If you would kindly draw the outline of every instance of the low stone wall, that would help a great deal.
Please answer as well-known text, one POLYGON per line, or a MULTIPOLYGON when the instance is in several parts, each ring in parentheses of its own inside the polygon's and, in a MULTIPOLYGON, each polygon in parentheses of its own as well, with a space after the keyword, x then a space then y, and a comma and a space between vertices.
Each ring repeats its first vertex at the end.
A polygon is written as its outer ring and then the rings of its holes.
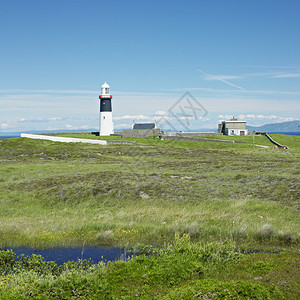
POLYGON ((205 136, 216 136, 216 132, 166 132, 162 135, 165 136, 182 137, 186 137, 205 136))
POLYGON ((194 137, 190 137, 172 136, 161 136, 161 139, 164 140, 168 140, 183 141, 187 141, 204 142, 212 142, 229 143, 239 143, 241 142, 236 142, 233 140, 226 140, 212 139, 200 138, 194 137))
POLYGON ((144 137, 157 136, 161 135, 161 130, 159 129, 132 129, 130 130, 123 130, 122 133, 122 137, 126 138, 127 137, 144 137))

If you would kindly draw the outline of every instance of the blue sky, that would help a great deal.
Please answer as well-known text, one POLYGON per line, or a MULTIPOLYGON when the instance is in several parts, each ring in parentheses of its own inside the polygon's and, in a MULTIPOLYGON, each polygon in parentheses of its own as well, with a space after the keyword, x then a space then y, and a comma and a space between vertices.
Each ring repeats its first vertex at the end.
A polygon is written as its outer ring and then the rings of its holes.
POLYGON ((110 84, 113 97, 113 115, 116 129, 131 126, 132 120, 148 122, 156 119, 179 130, 183 129, 180 120, 180 104, 173 116, 170 110, 187 91, 198 101, 207 113, 198 109, 196 118, 190 113, 189 121, 183 120, 190 130, 201 128, 215 128, 218 121, 233 116, 246 120, 249 125, 256 125, 300 119, 300 1, 237 0, 159 1, 132 1, 52 0, 36 1, 1 0, 0 5, 0 30, 1 34, 0 61, 0 132, 19 131, 98 128, 99 114, 98 93, 104 80, 110 84))

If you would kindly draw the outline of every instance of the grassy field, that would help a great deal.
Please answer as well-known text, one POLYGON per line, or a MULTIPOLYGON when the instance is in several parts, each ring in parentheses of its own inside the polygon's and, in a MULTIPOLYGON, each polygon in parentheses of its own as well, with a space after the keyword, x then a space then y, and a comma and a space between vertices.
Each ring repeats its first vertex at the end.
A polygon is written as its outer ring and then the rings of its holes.
MULTIPOLYGON (((297 246, 299 241, 299 164, 300 152, 299 137, 275 136, 277 140, 289 146, 290 150, 256 148, 252 149, 251 144, 231 144, 203 142, 185 142, 163 141, 156 138, 127 139, 143 143, 143 145, 115 145, 103 146, 84 144, 70 144, 21 138, 0 140, 0 159, 1 163, 0 176, 0 199, 1 245, 6 246, 18 246, 23 245, 45 247, 79 244, 84 242, 89 244, 129 246, 144 243, 159 245, 171 240, 175 233, 189 233, 193 240, 204 241, 231 239, 239 245, 253 248, 270 247, 277 247, 282 245, 297 246)), ((113 137, 109 139, 120 139, 120 137, 113 137)))
MULTIPOLYGON (((255 250, 269 253, 245 255, 238 261, 238 273, 236 262, 209 265, 205 262, 195 265, 185 256, 171 256, 169 265, 159 271, 155 259, 145 257, 144 270, 151 278, 140 283, 141 269, 137 267, 138 262, 95 267, 84 271, 70 269, 66 276, 68 282, 84 280, 90 283, 102 277, 104 289, 106 283, 115 282, 115 290, 109 292, 106 299, 116 299, 117 295, 124 295, 124 299, 136 298, 129 289, 137 289, 136 294, 145 299, 152 299, 156 295, 170 299, 188 299, 202 290, 211 298, 222 296, 218 291, 228 290, 233 295, 238 291, 247 298, 241 291, 259 291, 266 296, 256 299, 283 298, 290 299, 299 297, 299 257, 300 225, 299 212, 300 136, 271 135, 277 142, 288 146, 289 150, 270 148, 252 147, 252 137, 243 137, 243 143, 230 144, 210 142, 162 141, 157 138, 125 139, 114 137, 108 138, 114 140, 122 139, 142 143, 142 145, 112 145, 104 146, 85 144, 71 144, 21 138, 0 140, 0 247, 28 246, 33 247, 47 247, 81 245, 113 245, 129 247, 145 244, 163 247, 167 243, 174 242, 174 235, 188 234, 191 240, 186 248, 206 247, 207 243, 215 243, 211 251, 216 252, 220 247, 218 243, 229 242, 234 248, 244 252, 255 250), (168 270, 175 279, 171 286, 163 285, 168 270), (182 265, 192 271, 183 278, 179 276, 182 265), (173 275, 170 269, 171 265, 178 269, 173 275), (272 251, 281 251, 279 255, 271 254, 272 251), (161 280, 161 286, 156 281, 155 276, 161 280), (117 277, 123 284, 117 283, 117 277)), ((34 295, 36 275, 15 273, 11 275, 4 272, 0 281, 0 292, 9 294, 10 287, 16 290, 15 295, 34 295), (16 282, 20 283, 20 275, 24 281, 24 289, 17 288, 16 282)), ((66 284, 53 274, 37 284, 52 289, 47 285, 66 284)), ((257 145, 270 145, 266 137, 255 137, 257 145)), ((98 138, 92 135, 69 135, 73 137, 98 138)), ((55 296, 45 293, 45 298, 55 296)), ((254 294, 247 297, 254 299, 254 294)), ((240 137, 232 137, 238 141, 240 137)))

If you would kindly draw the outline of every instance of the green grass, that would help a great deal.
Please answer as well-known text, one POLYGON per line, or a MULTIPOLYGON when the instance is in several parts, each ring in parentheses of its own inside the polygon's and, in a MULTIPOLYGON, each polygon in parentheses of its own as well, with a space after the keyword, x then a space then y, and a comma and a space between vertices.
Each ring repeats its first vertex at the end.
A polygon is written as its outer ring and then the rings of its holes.
POLYGON ((94 265, 85 262, 73 265, 69 263, 61 273, 56 274, 57 267, 43 263, 41 258, 33 257, 21 265, 13 263, 11 268, 7 267, 11 261, 6 254, 0 254, 0 298, 7 299, 48 298, 72 299, 132 299, 138 297, 145 299, 190 299, 196 297, 207 299, 298 299, 300 294, 299 287, 299 212, 300 138, 295 136, 273 135, 276 141, 288 146, 290 150, 271 148, 252 148, 251 142, 229 144, 209 142, 163 141, 156 138, 134 138, 108 137, 114 140, 127 140, 141 143, 144 145, 109 145, 71 144, 21 138, 0 140, 0 247, 28 246, 33 247, 49 247, 83 245, 113 245, 127 247, 141 247, 147 253, 155 251, 155 255, 143 256, 133 261, 94 265), (237 250, 246 253, 250 250, 260 250, 258 254, 238 255, 237 250), (161 250, 143 248, 143 244, 159 246, 161 250), (183 237, 174 241, 175 234, 183 237), (281 251, 278 255, 271 251, 281 251))
POLYGON ((166 245, 162 248, 144 247, 139 249, 140 255, 128 261, 123 261, 93 264, 85 260, 80 260, 74 263, 68 262, 59 267, 53 262, 45 262, 41 256, 22 257, 16 262, 14 253, 0 250, 0 298, 5 299, 118 299, 191 299, 195 298, 210 299, 299 299, 299 254, 293 254, 284 252, 279 254, 255 254, 245 255, 238 251, 231 242, 219 243, 192 243, 186 234, 181 237, 175 236, 175 241, 166 245))
MULTIPOLYGON (((86 243, 101 245, 113 244, 121 246, 130 246, 142 243, 149 243, 160 245, 172 239, 174 233, 189 233, 195 241, 205 241, 230 239, 244 247, 260 249, 262 247, 297 247, 299 240, 299 158, 298 137, 286 137, 292 146, 290 150, 276 149, 253 149, 247 144, 233 144, 162 141, 156 138, 128 139, 141 142, 145 145, 115 145, 103 146, 84 144, 69 144, 25 139, 24 138, 1 140, 0 158, 1 162, 0 175, 0 243, 4 246, 21 246, 21 245, 46 247, 86 243)), ((121 137, 109 137, 114 140, 121 137)))

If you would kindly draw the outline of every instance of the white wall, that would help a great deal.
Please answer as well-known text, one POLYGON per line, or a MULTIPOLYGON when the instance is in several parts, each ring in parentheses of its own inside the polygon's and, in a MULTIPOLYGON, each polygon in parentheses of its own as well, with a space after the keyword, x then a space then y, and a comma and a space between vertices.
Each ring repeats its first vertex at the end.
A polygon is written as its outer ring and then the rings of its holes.
POLYGON ((107 145, 107 141, 99 140, 86 139, 72 138, 65 137, 51 136, 43 135, 31 134, 21 133, 21 137, 35 139, 48 140, 58 142, 62 142, 71 143, 69 142, 78 143, 78 142, 94 144, 107 145))

